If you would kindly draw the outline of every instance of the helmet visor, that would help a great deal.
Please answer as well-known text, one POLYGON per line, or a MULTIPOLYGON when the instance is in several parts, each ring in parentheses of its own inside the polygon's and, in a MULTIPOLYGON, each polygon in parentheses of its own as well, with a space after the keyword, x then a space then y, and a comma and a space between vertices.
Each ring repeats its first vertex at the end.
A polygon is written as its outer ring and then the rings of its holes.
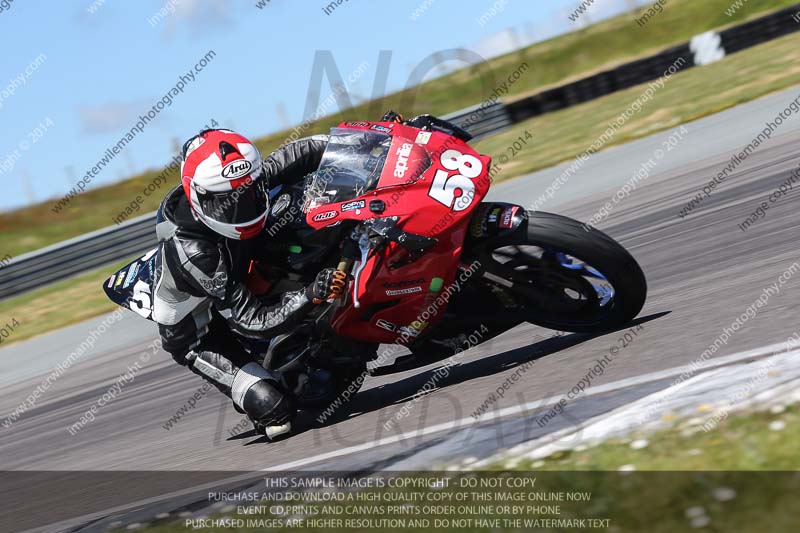
POLYGON ((264 185, 264 180, 258 179, 242 185, 230 191, 197 193, 198 201, 204 215, 216 221, 228 224, 241 224, 252 221, 264 214, 268 207, 268 197, 264 185))

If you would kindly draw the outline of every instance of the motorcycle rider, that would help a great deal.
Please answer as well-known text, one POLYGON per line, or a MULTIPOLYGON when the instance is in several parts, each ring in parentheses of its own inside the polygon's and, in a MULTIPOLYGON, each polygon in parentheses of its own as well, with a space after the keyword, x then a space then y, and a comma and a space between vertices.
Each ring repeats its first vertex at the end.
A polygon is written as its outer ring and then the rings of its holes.
POLYGON ((259 249, 258 240, 266 237, 262 231, 269 211, 268 188, 281 184, 291 184, 317 169, 329 136, 317 135, 288 143, 263 160, 257 148, 245 137, 227 129, 208 129, 189 139, 182 148, 181 185, 169 192, 158 210, 157 231, 159 250, 153 294, 153 318, 158 323, 164 349, 180 364, 207 380, 232 399, 235 408, 249 417, 258 431, 273 437, 290 431, 290 421, 296 410, 291 395, 280 382, 280 378, 261 367, 237 338, 269 339, 289 329, 316 305, 333 297, 334 271, 328 268, 319 273, 315 281, 303 290, 287 292, 268 306, 248 289, 244 279, 259 249))

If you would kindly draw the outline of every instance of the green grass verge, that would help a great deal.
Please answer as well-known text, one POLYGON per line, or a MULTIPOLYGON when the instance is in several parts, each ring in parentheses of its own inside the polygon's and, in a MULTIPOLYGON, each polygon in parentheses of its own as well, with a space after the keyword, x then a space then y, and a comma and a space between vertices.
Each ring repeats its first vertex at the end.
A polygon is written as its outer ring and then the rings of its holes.
MULTIPOLYGON (((604 148, 623 143, 706 116, 785 88, 800 84, 800 35, 793 34, 735 54, 708 66, 690 69, 672 76, 643 107, 620 128, 604 148)), ((510 145, 527 130, 535 136, 523 149, 523 157, 517 157, 504 164, 496 179, 501 180, 541 169, 572 158, 586 150, 620 114, 633 104, 648 85, 644 84, 589 102, 522 122, 507 131, 490 137, 476 144, 477 150, 492 155, 496 162, 511 158, 510 145)), ((642 154, 642 163, 653 154, 642 154)), ((765 122, 772 117, 764 117, 765 122)))
MULTIPOLYGON (((247 527, 247 519, 283 519, 285 527, 288 516, 303 514, 317 520, 336 518, 362 520, 387 518, 424 519, 473 520, 464 527, 449 527, 440 530, 479 531, 584 531, 588 528, 535 525, 531 521, 526 528, 525 519, 607 519, 611 522, 600 530, 667 533, 694 529, 759 533, 796 530, 800 515, 795 496, 799 488, 797 440, 800 436, 800 415, 796 406, 779 413, 763 412, 733 415, 708 432, 685 423, 648 436, 649 446, 633 450, 628 441, 612 441, 581 451, 561 452, 543 461, 500 462, 485 469, 466 473, 448 473, 449 487, 440 489, 414 488, 363 489, 353 501, 320 503, 276 502, 283 507, 305 508, 273 515, 275 500, 240 505, 267 507, 251 514, 235 512, 225 516, 245 520, 244 527, 231 528, 236 531, 260 531, 258 527, 247 527), (405 502, 384 496, 399 492, 418 494, 412 505, 418 506, 418 512, 407 514, 400 508, 405 502), (530 494, 564 494, 561 500, 535 500, 530 494), (425 505, 455 509, 453 514, 425 510, 425 505), (635 464, 641 472, 616 472, 623 464, 635 464), (770 428, 776 421, 786 425, 780 432, 770 428), (503 484, 491 489, 481 479, 503 484), (520 487, 518 480, 523 479, 536 484, 520 487), (522 519, 518 527, 502 520, 522 519), (442 494, 453 494, 452 499, 442 499, 442 494), (499 520, 491 525, 478 520, 499 520), (492 495, 490 501, 475 494, 492 495), (515 504, 518 509, 501 509, 515 504), (381 495, 376 500, 367 495, 381 495), (581 498, 565 496, 579 494, 581 498)), ((170 517, 143 530, 158 533, 187 531, 185 522, 170 517)), ((340 527, 326 527, 327 531, 350 531, 345 523, 340 527)), ((312 521, 293 528, 284 527, 279 530, 303 529, 316 523, 312 521)), ((442 478, 441 472, 416 475, 442 478)), ((400 525, 391 529, 405 531, 413 529, 400 525)), ((197 531, 212 531, 219 528, 201 529, 197 531)))
MULTIPOLYGON (((386 109, 393 108, 408 115, 423 113, 444 114, 486 100, 494 88, 493 83, 505 80, 523 61, 530 65, 524 75, 510 90, 510 98, 537 92, 546 87, 595 72, 687 40, 697 34, 712 28, 733 24, 769 11, 794 4, 792 0, 766 0, 748 3, 731 18, 723 13, 730 5, 730 0, 670 0, 663 12, 655 17, 643 29, 636 25, 633 14, 623 15, 492 60, 482 67, 466 68, 411 89, 390 95, 379 101, 367 102, 345 112, 324 118, 310 125, 303 134, 326 131, 329 127, 346 119, 376 118, 386 109)), ((13 256, 113 224, 112 220, 153 180, 159 171, 150 171, 123 182, 89 191, 72 200, 66 209, 58 214, 51 212, 52 200, 0 215, 0 233, 4 235, 0 256, 9 254, 13 256)), ((255 142, 266 154, 281 144, 289 135, 284 131, 260 138, 255 142)), ((145 198, 140 213, 155 210, 165 188, 158 194, 145 198)), ((177 184, 177 173, 168 176, 170 183, 177 184)))
POLYGON ((127 260, 79 275, 75 277, 14 297, 0 301, 0 324, 11 323, 16 320, 19 324, 0 346, 4 347, 10 344, 114 310, 117 306, 106 297, 101 285, 110 275, 133 259, 127 260))
POLYGON ((708 431, 704 430, 702 424, 694 424, 692 420, 676 423, 673 427, 648 435, 642 435, 624 439, 615 439, 587 449, 563 451, 541 460, 514 460, 510 463, 500 462, 489 468, 504 470, 511 464, 514 470, 561 471, 568 470, 615 471, 624 465, 631 465, 638 471, 792 471, 800 469, 800 453, 796 445, 800 436, 800 409, 796 406, 790 406, 778 414, 767 411, 732 415, 708 431), (779 423, 784 429, 776 430, 770 429, 772 423, 779 423), (633 441, 641 441, 636 445, 647 444, 641 448, 630 446, 633 441))

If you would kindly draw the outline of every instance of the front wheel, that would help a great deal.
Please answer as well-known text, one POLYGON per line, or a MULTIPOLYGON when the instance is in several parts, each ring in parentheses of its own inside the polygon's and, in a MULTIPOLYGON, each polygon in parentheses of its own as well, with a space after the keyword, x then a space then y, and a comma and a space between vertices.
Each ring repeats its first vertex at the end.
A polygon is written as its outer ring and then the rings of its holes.
POLYGON ((511 300, 518 316, 524 320, 550 329, 574 332, 601 332, 616 329, 630 322, 641 310, 645 302, 647 287, 645 277, 639 265, 626 249, 604 233, 567 217, 543 212, 528 212, 527 233, 516 237, 513 241, 498 240, 483 250, 480 258, 484 274, 481 281, 488 283, 494 294, 503 293, 507 303, 511 300))

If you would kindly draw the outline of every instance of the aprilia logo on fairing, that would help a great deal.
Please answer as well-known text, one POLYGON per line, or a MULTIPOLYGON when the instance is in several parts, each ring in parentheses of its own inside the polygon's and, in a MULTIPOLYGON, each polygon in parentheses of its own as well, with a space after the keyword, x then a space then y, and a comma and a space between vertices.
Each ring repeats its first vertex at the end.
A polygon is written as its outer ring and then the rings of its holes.
POLYGON ((398 158, 396 164, 394 172, 394 176, 399 178, 403 178, 408 168, 408 157, 410 156, 413 144, 409 143, 404 143, 397 151, 398 158))
POLYGON ((246 175, 250 173, 252 168, 252 165, 250 161, 243 159, 241 160, 237 160, 230 163, 225 166, 222 171, 222 177, 229 179, 235 179, 246 175))

